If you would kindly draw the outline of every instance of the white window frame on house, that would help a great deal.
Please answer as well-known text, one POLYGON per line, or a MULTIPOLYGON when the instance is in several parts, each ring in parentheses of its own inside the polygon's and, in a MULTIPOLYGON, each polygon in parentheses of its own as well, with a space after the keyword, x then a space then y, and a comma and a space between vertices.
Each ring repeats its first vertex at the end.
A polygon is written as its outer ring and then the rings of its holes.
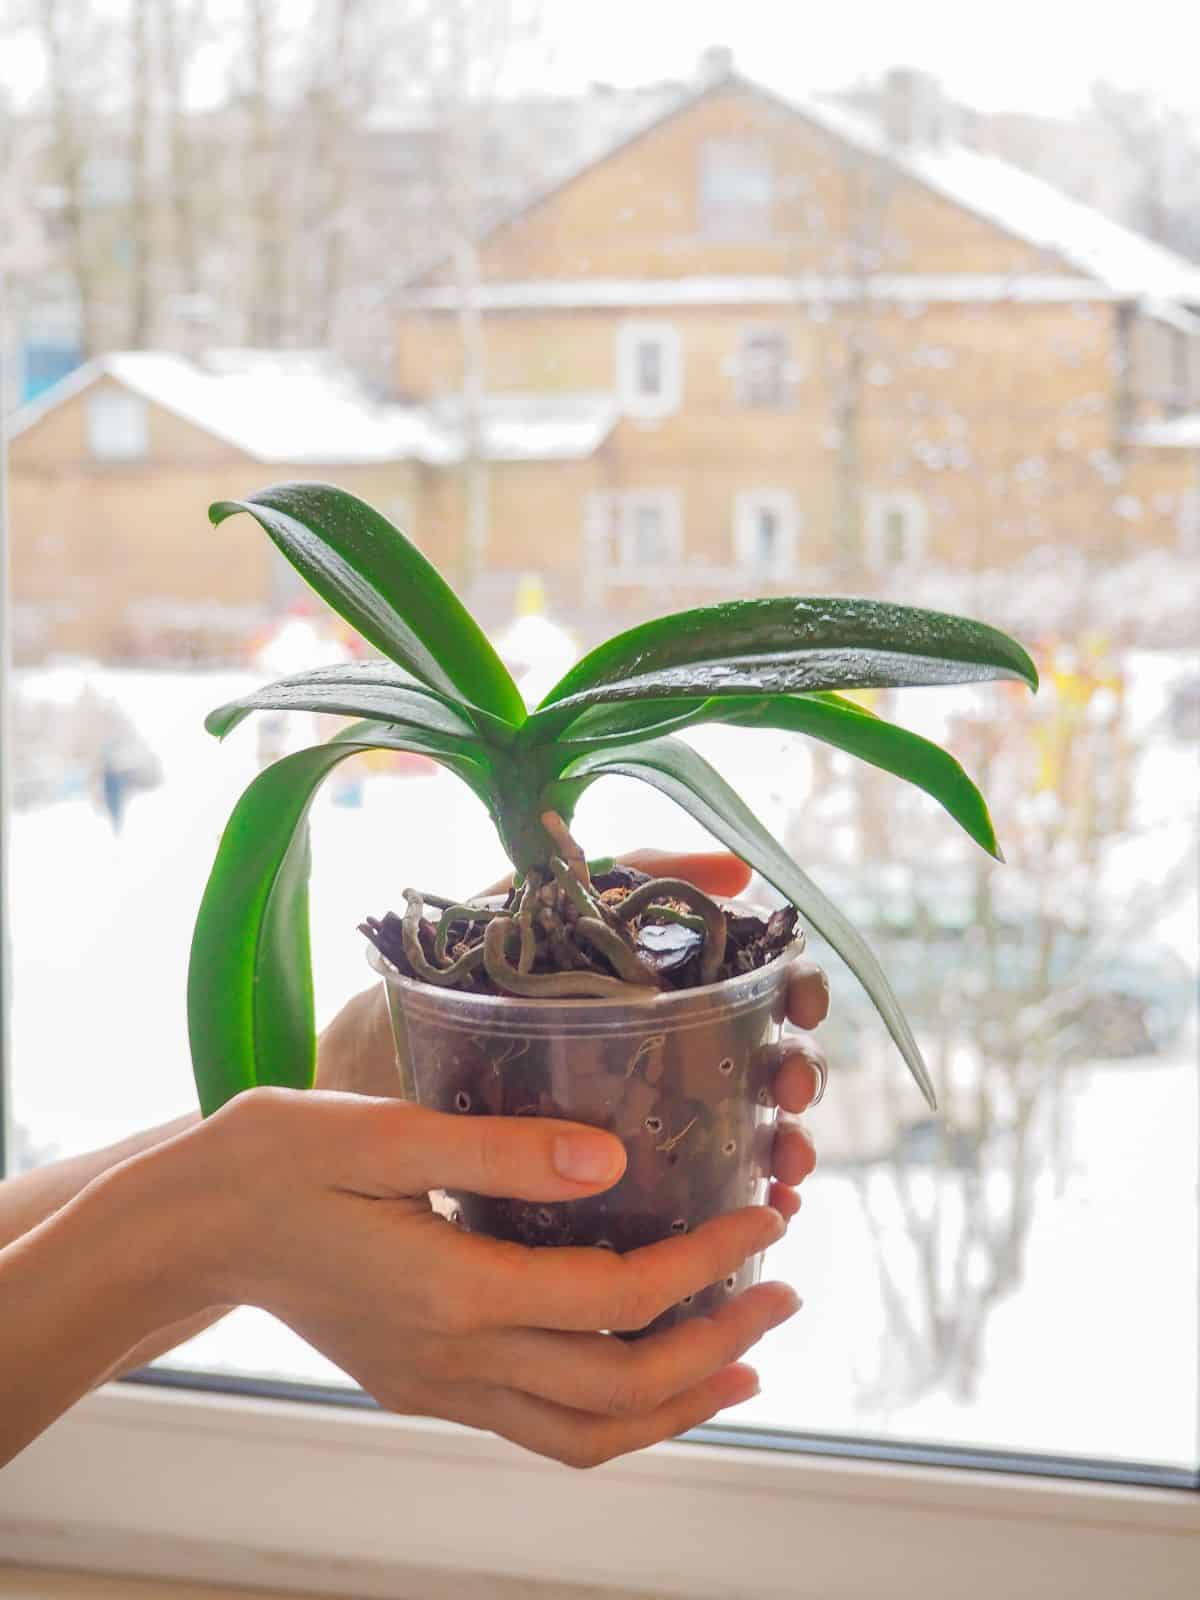
POLYGON ((780 489, 753 489, 738 492, 734 500, 733 543, 735 564, 742 571, 762 578, 781 579, 788 577, 794 570, 796 562, 799 522, 794 493, 780 489), (777 518, 778 532, 777 548, 771 561, 763 561, 759 544, 759 519, 763 510, 777 518))
POLYGON ((749 326, 742 330, 736 362, 738 402, 742 408, 758 410, 781 410, 790 407, 800 369, 791 357, 790 340, 786 331, 779 326, 749 326), (760 370, 755 371, 756 351, 776 342, 780 348, 777 358, 767 358, 772 364, 765 362, 760 370))
POLYGON ((585 508, 585 540, 587 564, 595 572, 609 577, 636 578, 648 573, 661 572, 678 566, 683 560, 683 538, 681 498, 677 490, 664 488, 598 492, 589 496, 585 508), (659 513, 665 550, 664 556, 656 561, 646 561, 637 548, 639 515, 648 510, 659 513))
POLYGON ((1177 509, 1178 550, 1180 554, 1187 556, 1200 556, 1200 483, 1184 490, 1179 497, 1177 509))
POLYGON ((140 396, 127 389, 109 383, 93 389, 85 398, 85 424, 88 450, 94 460, 105 462, 124 462, 145 460, 148 450, 148 425, 146 401, 140 396))
POLYGON ((705 239, 726 241, 759 240, 771 237, 775 190, 770 148, 765 142, 750 138, 709 138, 700 145, 696 198, 699 232, 705 239))
POLYGON ((914 564, 922 558, 928 539, 928 510, 922 498, 914 492, 906 490, 868 491, 865 503, 864 528, 864 554, 868 566, 877 573, 901 570, 914 564), (903 518, 902 552, 897 556, 890 554, 891 520, 896 514, 903 518))
POLYGON ((671 415, 679 410, 682 398, 683 372, 682 343, 678 329, 672 323, 645 319, 630 319, 620 324, 617 331, 616 354, 616 386, 620 404, 628 416, 644 420, 655 420, 671 415), (642 347, 657 348, 661 381, 653 389, 645 386, 640 368, 642 347))

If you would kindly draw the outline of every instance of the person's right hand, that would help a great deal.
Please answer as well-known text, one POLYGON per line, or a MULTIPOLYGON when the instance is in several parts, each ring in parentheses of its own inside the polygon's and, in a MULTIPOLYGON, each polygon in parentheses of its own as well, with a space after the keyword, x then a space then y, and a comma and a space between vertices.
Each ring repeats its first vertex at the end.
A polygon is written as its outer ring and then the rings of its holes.
POLYGON ((738 1360, 764 1333, 793 1314, 800 1301, 784 1283, 760 1283, 715 1313, 630 1343, 595 1330, 639 1330, 679 1300, 729 1275, 784 1233, 784 1220, 770 1207, 750 1207, 716 1218, 690 1233, 624 1255, 588 1248, 529 1248, 465 1233, 431 1211, 428 1190, 446 1187, 535 1201, 569 1201, 605 1190, 621 1177, 625 1154, 618 1138, 590 1127, 545 1119, 455 1117, 396 1101, 330 1093, 263 1089, 243 1093, 205 1123, 138 1160, 174 1164, 171 1203, 208 1217, 189 1270, 205 1304, 250 1303, 276 1314, 392 1411, 438 1417, 489 1430, 568 1465, 589 1466, 681 1433, 757 1392, 756 1374, 738 1360))

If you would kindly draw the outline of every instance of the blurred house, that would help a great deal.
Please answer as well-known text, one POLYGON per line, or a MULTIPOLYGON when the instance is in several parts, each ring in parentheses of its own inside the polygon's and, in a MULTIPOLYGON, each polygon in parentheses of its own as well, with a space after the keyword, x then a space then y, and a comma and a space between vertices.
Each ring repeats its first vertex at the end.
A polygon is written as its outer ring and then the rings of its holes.
MULTIPOLYGON (((295 479, 332 481, 364 497, 414 534, 432 559, 453 575, 461 555, 461 429, 450 411, 377 401, 324 357, 304 352, 223 351, 193 358, 154 352, 119 352, 88 362, 14 417, 10 450, 14 653, 22 660, 62 651, 114 659, 226 659, 246 655, 271 620, 312 596, 274 547, 243 519, 210 527, 205 510, 214 499, 241 497, 268 482, 295 479)), ((615 422, 615 412, 604 396, 583 404, 533 396, 488 416, 480 439, 502 504, 510 476, 555 463, 569 495, 581 470, 577 494, 586 493, 597 443, 615 422)))
MULTIPOLYGON (((903 597, 918 567, 1011 568, 1041 547, 1069 548, 1104 563, 1155 548, 1200 550, 1200 269, 1007 163, 955 141, 935 87, 916 73, 893 73, 878 121, 827 103, 787 99, 715 62, 712 73, 635 132, 529 201, 482 239, 473 301, 482 323, 480 368, 492 407, 609 394, 621 418, 598 450, 596 490, 547 515, 541 496, 563 485, 558 471, 530 468, 523 505, 509 498, 488 529, 492 566, 525 566, 536 550, 560 613, 584 619, 598 605, 641 613, 724 594, 852 584, 903 597)), ((410 399, 436 405, 470 384, 459 331, 462 269, 442 261, 408 287, 396 305, 396 384, 410 399)))
POLYGON ((379 504, 460 584, 490 627, 510 618, 522 574, 539 573, 550 613, 587 646, 614 621, 737 593, 857 589, 917 600, 930 571, 1009 572, 1048 550, 1109 564, 1149 552, 1200 552, 1200 269, 1003 161, 958 142, 935 87, 915 73, 893 73, 878 117, 778 95, 712 56, 699 80, 623 110, 608 141, 579 145, 576 165, 409 283, 394 299, 393 399, 373 397, 325 356, 302 353, 115 354, 89 363, 19 413, 11 450, 16 648, 28 655, 66 647, 104 654, 222 653, 295 597, 296 582, 267 542, 236 520, 210 530, 205 505, 284 477, 331 479, 379 504))

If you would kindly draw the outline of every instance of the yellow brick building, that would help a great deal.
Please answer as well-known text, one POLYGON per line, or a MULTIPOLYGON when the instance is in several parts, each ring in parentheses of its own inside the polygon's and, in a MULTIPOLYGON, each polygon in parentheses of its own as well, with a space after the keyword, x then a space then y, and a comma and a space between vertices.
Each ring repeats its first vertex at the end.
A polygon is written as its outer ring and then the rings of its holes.
POLYGON ((333 479, 390 511, 453 577, 491 625, 507 616, 522 573, 541 572, 554 610, 586 640, 618 621, 727 594, 857 588, 904 597, 918 571, 1014 569, 1039 551, 1070 551, 1101 564, 1152 549, 1200 551, 1200 270, 1002 162, 954 143, 913 81, 897 78, 887 134, 837 108, 785 99, 730 72, 710 80, 492 230, 477 246, 470 280, 435 262, 394 304, 394 398, 374 403, 318 357, 117 355, 89 365, 20 416, 10 454, 17 646, 30 655, 63 648, 120 656, 185 646, 219 652, 296 592, 270 548, 237 521, 209 530, 206 503, 288 477, 333 479))

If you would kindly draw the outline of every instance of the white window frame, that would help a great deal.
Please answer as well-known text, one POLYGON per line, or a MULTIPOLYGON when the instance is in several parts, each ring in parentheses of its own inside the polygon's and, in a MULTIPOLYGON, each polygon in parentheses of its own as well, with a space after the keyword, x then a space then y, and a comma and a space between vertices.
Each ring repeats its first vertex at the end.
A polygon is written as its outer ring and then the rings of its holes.
POLYGON ((618 325, 616 345, 616 388, 620 403, 626 415, 643 420, 656 420, 673 414, 681 408, 683 373, 682 341, 678 330, 672 323, 645 319, 630 319, 618 325), (662 385, 659 393, 649 393, 639 388, 638 351, 646 343, 658 344, 661 354, 662 385))
POLYGON ((1086 1592, 1090 1600, 1186 1595, 1200 1559, 1200 1495, 1175 1490, 692 1443, 663 1444, 585 1475, 452 1425, 336 1407, 117 1384, 91 1395, 0 1473, 0 1545, 7 1560, 354 1595, 450 1600, 558 1596, 571 1583, 623 1594, 797 1600, 801 1594, 854 1600, 971 1594, 972 1600, 1054 1600, 1086 1592))
POLYGON ((703 141, 698 152, 696 204, 698 231, 705 240, 732 242, 765 240, 771 235, 775 201, 775 177, 769 144, 759 139, 714 137, 703 141), (724 205, 714 204, 712 173, 718 162, 724 161, 727 174, 737 172, 739 157, 745 157, 740 170, 765 178, 765 199, 754 205, 726 201, 724 205))
POLYGON ((739 569, 751 575, 773 579, 786 578, 794 571, 797 553, 799 521, 795 497, 792 492, 780 489, 754 489, 737 492, 734 504, 733 535, 734 560, 739 569), (776 557, 771 563, 763 563, 758 559, 756 518, 764 507, 779 518, 780 540, 776 557))
POLYGON ((872 570, 883 573, 902 570, 917 564, 924 555, 928 539, 928 509, 920 496, 908 490, 870 491, 866 498, 864 525, 865 561, 872 570), (905 548, 900 560, 892 559, 887 552, 889 516, 900 510, 906 518, 905 548))
POLYGON ((584 533, 588 567, 601 574, 628 577, 657 572, 679 565, 683 558, 682 498, 677 490, 664 488, 594 493, 587 498, 584 533), (663 530, 667 553, 662 561, 648 563, 639 559, 636 547, 637 532, 636 521, 638 511, 649 505, 661 513, 663 530))
POLYGON ((1179 497, 1176 515, 1179 553, 1185 556, 1200 556, 1200 485, 1194 485, 1183 490, 1179 497))
POLYGON ((126 388, 106 383, 93 389, 85 397, 85 427, 87 448, 92 460, 103 463, 118 463, 144 461, 148 453, 148 422, 146 402, 143 397, 126 388), (129 424, 129 434, 122 438, 120 429, 129 424), (114 428, 114 423, 119 416, 121 423, 114 428))
POLYGON ((800 377, 800 368, 791 356, 791 341, 786 329, 773 325, 747 326, 741 331, 735 365, 738 403, 742 409, 768 412, 788 409, 792 403, 795 385, 800 377), (779 365, 780 390, 778 399, 767 401, 753 398, 750 386, 749 351, 751 344, 768 339, 778 339, 782 345, 782 358, 779 365))

